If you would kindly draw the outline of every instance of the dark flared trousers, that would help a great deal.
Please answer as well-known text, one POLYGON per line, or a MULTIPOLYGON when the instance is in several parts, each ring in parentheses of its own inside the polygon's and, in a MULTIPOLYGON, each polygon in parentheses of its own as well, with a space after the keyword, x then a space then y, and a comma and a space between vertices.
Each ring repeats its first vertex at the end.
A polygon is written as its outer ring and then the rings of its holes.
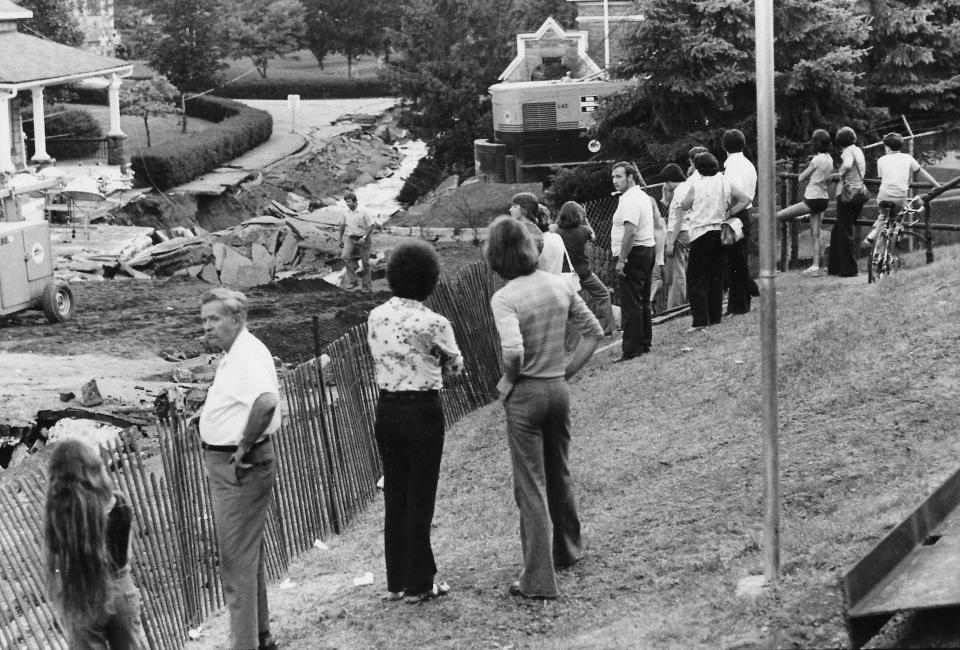
POLYGON ((751 302, 751 281, 747 259, 748 244, 751 236, 751 220, 749 211, 745 210, 733 216, 740 218, 743 224, 743 238, 738 242, 726 248, 726 267, 729 289, 727 311, 731 314, 744 314, 750 312, 751 302))
POLYGON ((387 587, 392 593, 405 591, 410 596, 431 590, 437 570, 430 538, 444 439, 444 419, 439 394, 435 391, 411 392, 390 396, 382 393, 376 410, 375 435, 383 466, 385 514, 384 538, 387 587))
POLYGON ((651 278, 655 261, 655 247, 633 246, 626 260, 620 282, 621 315, 623 336, 622 345, 622 353, 624 357, 633 357, 649 351, 652 343, 652 311, 650 303, 651 291, 651 278))
POLYGON ((698 237, 690 245, 690 252, 687 271, 687 294, 694 327, 700 327, 720 323, 722 316, 723 284, 723 274, 725 262, 725 247, 720 243, 720 230, 712 230, 698 237))
POLYGON ((858 272, 856 253, 857 242, 854 237, 855 225, 861 214, 863 207, 863 203, 853 204, 841 204, 839 199, 836 204, 836 222, 831 232, 827 266, 829 274, 844 277, 856 276, 858 272))

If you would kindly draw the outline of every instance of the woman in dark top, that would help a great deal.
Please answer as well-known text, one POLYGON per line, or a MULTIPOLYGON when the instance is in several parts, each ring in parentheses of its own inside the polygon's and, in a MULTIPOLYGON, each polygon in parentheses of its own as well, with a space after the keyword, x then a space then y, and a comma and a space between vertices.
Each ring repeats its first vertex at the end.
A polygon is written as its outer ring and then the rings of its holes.
POLYGON ((50 596, 60 611, 69 647, 73 650, 145 650, 148 646, 140 620, 140 594, 132 579, 128 558, 132 511, 123 494, 116 490, 97 449, 75 438, 58 443, 49 463, 45 521, 46 567, 50 596))
MULTIPOLYGON (((578 202, 568 201, 561 208, 558 219, 558 233, 562 238, 574 270, 578 275, 582 289, 589 294, 591 306, 596 305, 596 314, 605 336, 613 333, 614 323, 609 290, 591 269, 586 247, 588 242, 594 238, 594 232, 585 219, 585 210, 578 202)), ((569 271, 565 261, 563 271, 569 271)))

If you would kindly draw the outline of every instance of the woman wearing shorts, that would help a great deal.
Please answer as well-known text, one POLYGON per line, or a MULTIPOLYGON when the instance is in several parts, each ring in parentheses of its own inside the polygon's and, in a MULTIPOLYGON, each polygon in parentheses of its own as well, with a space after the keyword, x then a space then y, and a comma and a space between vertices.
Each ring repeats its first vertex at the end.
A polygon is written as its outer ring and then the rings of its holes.
POLYGON ((828 132, 818 128, 811 136, 811 144, 815 153, 809 165, 798 177, 798 184, 809 180, 804 193, 804 201, 780 210, 777 214, 777 222, 797 219, 806 215, 810 216, 810 230, 812 241, 812 265, 802 273, 806 275, 819 277, 821 268, 821 256, 820 235, 822 215, 829 203, 829 184, 834 173, 833 159, 830 155, 831 139, 828 132))

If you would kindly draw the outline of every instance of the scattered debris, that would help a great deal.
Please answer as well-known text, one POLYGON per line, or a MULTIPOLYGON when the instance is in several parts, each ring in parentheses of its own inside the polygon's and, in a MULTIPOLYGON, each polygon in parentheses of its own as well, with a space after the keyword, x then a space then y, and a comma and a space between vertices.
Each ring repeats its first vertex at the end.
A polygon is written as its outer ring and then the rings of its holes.
POLYGON ((373 584, 373 576, 372 572, 367 571, 361 576, 354 578, 353 581, 354 586, 362 586, 369 585, 373 584))

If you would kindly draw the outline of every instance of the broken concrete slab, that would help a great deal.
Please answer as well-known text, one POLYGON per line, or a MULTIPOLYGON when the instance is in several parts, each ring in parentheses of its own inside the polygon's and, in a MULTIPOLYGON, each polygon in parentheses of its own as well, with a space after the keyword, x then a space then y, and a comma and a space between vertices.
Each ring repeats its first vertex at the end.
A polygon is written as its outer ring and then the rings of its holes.
POLYGON ((210 263, 206 264, 197 276, 200 279, 210 284, 219 285, 220 281, 219 274, 214 264, 210 263))
POLYGON ((225 244, 218 242, 212 243, 212 248, 214 255, 215 270, 219 272, 223 269, 223 264, 227 254, 226 252, 227 248, 225 244))
POLYGON ((225 286, 239 286, 239 273, 241 268, 253 266, 253 262, 232 248, 227 247, 223 264, 220 270, 220 282, 225 286))
POLYGON ((81 387, 81 404, 85 407, 89 407, 99 405, 104 402, 103 398, 100 392, 95 379, 91 379, 81 387))
POLYGON ((293 232, 288 230, 283 236, 282 242, 276 252, 275 261, 277 268, 283 268, 293 264, 296 258, 299 246, 299 238, 293 232))
POLYGON ((273 279, 273 269, 252 264, 248 266, 243 266, 238 269, 238 278, 236 286, 241 287, 248 287, 257 286, 270 283, 273 279))

